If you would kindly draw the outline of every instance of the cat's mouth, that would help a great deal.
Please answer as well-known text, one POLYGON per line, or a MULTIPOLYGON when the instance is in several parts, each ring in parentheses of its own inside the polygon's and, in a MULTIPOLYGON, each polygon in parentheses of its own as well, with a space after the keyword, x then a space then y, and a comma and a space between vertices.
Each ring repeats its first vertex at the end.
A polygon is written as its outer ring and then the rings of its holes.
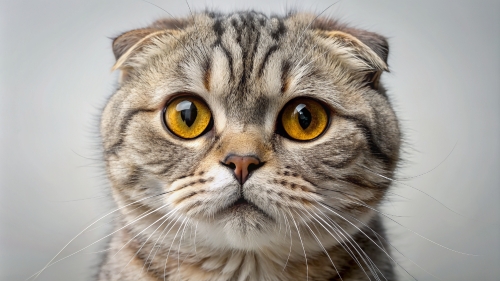
POLYGON ((235 201, 222 210, 223 213, 236 214, 251 212, 257 212, 269 218, 271 218, 266 212, 250 201, 241 196, 235 201))
POLYGON ((228 210, 235 210, 235 211, 239 209, 252 208, 259 209, 256 205, 251 202, 247 200, 243 197, 241 197, 235 201, 227 207, 225 208, 228 210))
POLYGON ((237 206, 247 204, 252 204, 252 205, 254 204, 250 202, 245 199, 246 198, 240 197, 239 199, 232 204, 232 206, 237 206))

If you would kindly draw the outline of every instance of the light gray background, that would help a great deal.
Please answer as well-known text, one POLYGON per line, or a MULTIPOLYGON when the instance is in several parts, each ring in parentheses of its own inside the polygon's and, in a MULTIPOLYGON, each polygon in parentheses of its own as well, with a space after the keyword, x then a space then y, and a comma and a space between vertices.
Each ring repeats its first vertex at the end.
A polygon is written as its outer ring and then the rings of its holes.
MULTIPOLYGON (((383 76, 405 134, 404 163, 397 178, 416 177, 402 180, 391 189, 406 198, 391 196, 383 209, 388 213, 405 217, 391 217, 402 225, 387 221, 393 244, 404 256, 394 251, 394 255, 404 268, 419 280, 498 280, 500 273, 500 36, 500 1, 352 1, 340 1, 325 13, 356 25, 388 36, 391 49, 389 61, 391 72, 383 76), (476 255, 464 255, 454 251, 476 255)), ((12 1, 0 1, 0 280, 23 280, 44 266, 58 250, 87 225, 113 207, 103 197, 106 193, 107 184, 99 159, 97 126, 100 109, 114 88, 116 76, 109 71, 114 61, 110 39, 124 31, 149 24, 152 20, 169 15, 156 7, 140 0, 104 1, 12 1)), ((264 12, 284 13, 286 6, 314 12, 321 11, 335 1, 239 1, 230 3, 188 0, 193 9, 211 7, 227 11, 237 8, 255 8, 264 12)), ((92 247, 44 271, 38 280, 88 280, 100 254, 91 253, 100 250, 92 247)), ((64 253, 69 254, 102 237, 109 230, 105 224, 76 240, 64 253)), ((151 0, 176 16, 188 15, 189 11, 184 0, 167 1, 151 0)), ((402 274, 404 280, 411 280, 410 276, 402 274)))

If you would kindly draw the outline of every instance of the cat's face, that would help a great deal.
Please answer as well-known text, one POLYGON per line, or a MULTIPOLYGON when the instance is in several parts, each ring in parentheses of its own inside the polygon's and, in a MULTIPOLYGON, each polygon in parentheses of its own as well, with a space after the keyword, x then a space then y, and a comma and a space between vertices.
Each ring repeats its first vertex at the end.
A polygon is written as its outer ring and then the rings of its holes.
POLYGON ((114 50, 118 60, 116 67, 122 70, 122 80, 119 88, 109 101, 103 114, 101 127, 108 173, 113 186, 113 194, 120 207, 138 200, 142 211, 155 210, 154 215, 180 221, 188 221, 200 229, 199 234, 210 233, 214 246, 244 249, 256 249, 283 240, 285 228, 315 227, 321 234, 327 224, 337 224, 348 231, 369 220, 387 188, 398 157, 400 137, 396 118, 385 95, 378 85, 379 75, 386 67, 387 44, 379 35, 347 28, 307 15, 295 15, 285 18, 269 18, 253 13, 227 15, 201 14, 192 19, 157 22, 150 28, 125 33, 114 41, 114 50))

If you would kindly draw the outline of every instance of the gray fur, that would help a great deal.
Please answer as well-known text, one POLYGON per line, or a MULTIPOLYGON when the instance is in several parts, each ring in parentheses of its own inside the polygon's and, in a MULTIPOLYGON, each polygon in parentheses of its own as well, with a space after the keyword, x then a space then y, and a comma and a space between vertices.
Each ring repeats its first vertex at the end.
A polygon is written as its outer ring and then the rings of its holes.
POLYGON ((347 27, 330 20, 307 14, 292 14, 285 17, 269 17, 253 11, 228 14, 203 13, 181 20, 161 20, 146 28, 127 32, 115 39, 113 47, 117 60, 115 67, 123 72, 120 86, 103 111, 101 130, 108 174, 117 206, 122 207, 108 253, 97 280, 314 280, 395 280, 380 216, 375 212, 388 187, 399 157, 400 136, 397 119, 378 81, 381 72, 387 69, 388 42, 380 35, 347 27), (324 103, 330 112, 330 125, 318 138, 305 142, 294 141, 276 133, 278 116, 285 103, 297 97, 309 97, 324 103), (196 139, 184 140, 172 134, 162 124, 162 109, 178 93, 192 93, 205 100, 214 118, 213 129, 196 139), (229 154, 252 155, 263 163, 242 186, 221 162, 229 154), (241 196, 254 205, 234 210, 229 206, 241 196))

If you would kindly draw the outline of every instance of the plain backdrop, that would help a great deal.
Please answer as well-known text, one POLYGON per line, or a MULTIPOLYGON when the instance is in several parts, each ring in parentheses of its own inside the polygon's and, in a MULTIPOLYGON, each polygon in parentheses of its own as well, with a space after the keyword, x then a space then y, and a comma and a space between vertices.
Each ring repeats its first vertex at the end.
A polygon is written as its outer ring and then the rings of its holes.
MULTIPOLYGON (((391 191, 397 193, 384 202, 384 211, 390 215, 386 222, 394 248, 392 253, 400 265, 418 280, 499 280, 500 269, 500 1, 262 1, 187 1, 194 11, 208 8, 226 11, 251 8, 267 13, 283 14, 290 8, 319 13, 332 4, 325 14, 387 36, 390 43, 389 72, 382 76, 400 120, 405 138, 403 162, 391 191)), ((0 280, 24 280, 40 269, 75 235, 113 207, 106 198, 108 184, 103 172, 99 151, 98 121, 101 108, 115 87, 117 75, 109 71, 114 62, 110 39, 127 30, 144 26, 161 17, 170 17, 165 11, 147 2, 139 0, 87 1, 12 1, 0 1, 0 280)), ((98 243, 47 269, 37 280, 90 280, 100 257, 101 244, 98 243)), ((78 251, 109 233, 108 219, 74 241, 59 257, 78 251)), ((189 8, 184 0, 165 1, 149 0, 175 16, 188 16, 189 8)), ((401 268, 401 280, 413 280, 401 268)))

